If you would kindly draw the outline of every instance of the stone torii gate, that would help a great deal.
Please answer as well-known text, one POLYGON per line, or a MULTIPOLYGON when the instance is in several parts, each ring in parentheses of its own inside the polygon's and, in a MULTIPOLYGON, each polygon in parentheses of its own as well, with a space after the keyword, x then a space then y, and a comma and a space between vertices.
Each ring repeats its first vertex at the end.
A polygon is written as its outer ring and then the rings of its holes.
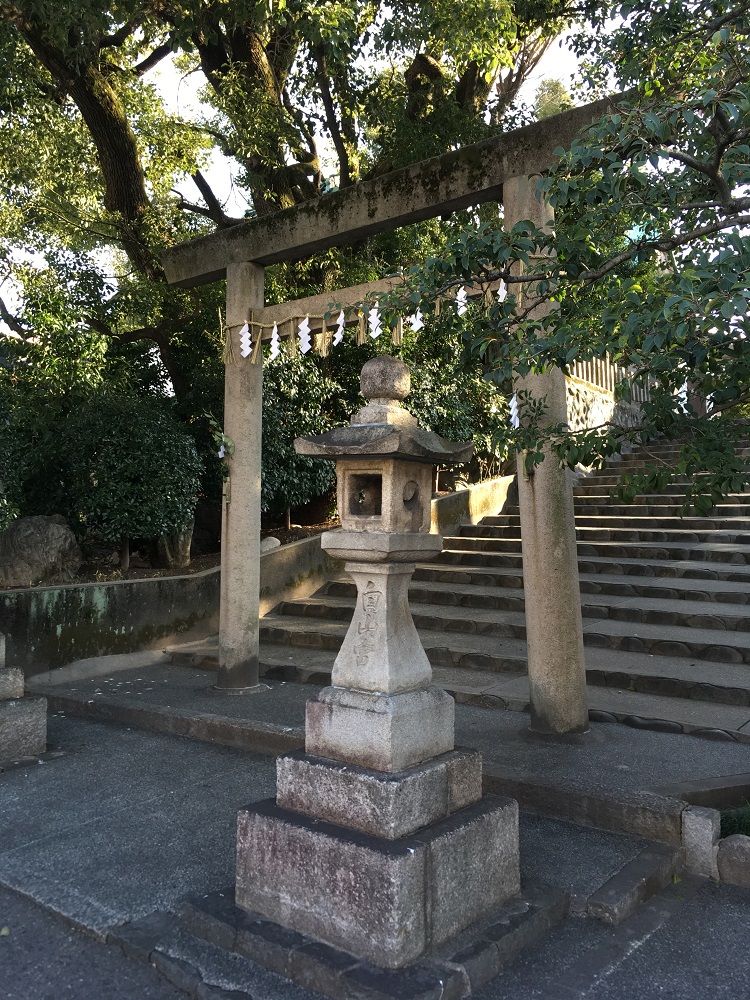
MULTIPOLYGON (((299 259, 370 235, 489 201, 502 201, 506 228, 526 218, 541 227, 552 221, 552 211, 535 198, 536 176, 556 161, 554 149, 569 145, 578 132, 611 108, 606 99, 408 167, 321 198, 166 250, 162 258, 169 283, 187 288, 227 277, 226 325, 232 335, 251 319, 264 325, 324 311, 333 299, 346 307, 396 283, 384 281, 264 309, 264 265, 299 259)), ((583 731, 588 727, 582 630, 572 490, 565 471, 555 461, 545 461, 527 478, 519 460, 519 483, 532 728, 541 732, 563 734, 583 731)), ((226 361, 224 431, 236 444, 228 459, 231 489, 223 504, 218 689, 240 693, 259 687, 259 600, 262 389, 262 352, 255 365, 235 354, 226 361)), ((546 399, 552 421, 566 420, 565 379, 560 369, 525 379, 523 387, 546 399)))

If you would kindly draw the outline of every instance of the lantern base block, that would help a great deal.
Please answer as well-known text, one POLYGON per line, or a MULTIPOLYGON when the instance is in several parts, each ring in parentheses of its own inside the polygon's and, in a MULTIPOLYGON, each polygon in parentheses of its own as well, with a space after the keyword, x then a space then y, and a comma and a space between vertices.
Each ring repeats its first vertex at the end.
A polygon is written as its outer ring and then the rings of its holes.
POLYGON ((306 710, 305 749, 307 753, 378 771, 391 772, 400 771, 454 749, 454 699, 440 688, 432 686, 424 689, 393 695, 379 694, 336 687, 324 688, 315 699, 308 700, 306 710))
POLYGON ((277 757, 277 803, 280 807, 372 836, 392 840, 407 836, 478 801, 482 794, 482 766, 480 753, 468 750, 455 750, 400 772, 390 773, 354 766, 297 751, 277 757))
POLYGON ((239 907, 385 968, 396 969, 413 963, 519 893, 518 806, 513 799, 489 795, 458 812, 411 835, 394 841, 371 837, 280 808, 273 800, 257 803, 238 813, 236 902, 239 907))

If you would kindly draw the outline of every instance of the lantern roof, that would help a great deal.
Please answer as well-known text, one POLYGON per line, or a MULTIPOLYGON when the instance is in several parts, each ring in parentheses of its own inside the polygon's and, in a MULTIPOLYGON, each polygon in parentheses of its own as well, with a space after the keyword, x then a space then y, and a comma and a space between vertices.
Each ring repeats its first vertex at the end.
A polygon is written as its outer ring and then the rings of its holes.
POLYGON ((407 366, 398 359, 387 356, 380 356, 364 364, 361 375, 362 393, 369 403, 354 415, 349 426, 339 427, 320 435, 302 437, 295 439, 295 449, 299 455, 337 460, 373 457, 434 464, 460 464, 470 460, 473 450, 472 442, 455 442, 444 439, 433 432, 419 427, 416 418, 401 405, 410 390, 410 375, 407 366))

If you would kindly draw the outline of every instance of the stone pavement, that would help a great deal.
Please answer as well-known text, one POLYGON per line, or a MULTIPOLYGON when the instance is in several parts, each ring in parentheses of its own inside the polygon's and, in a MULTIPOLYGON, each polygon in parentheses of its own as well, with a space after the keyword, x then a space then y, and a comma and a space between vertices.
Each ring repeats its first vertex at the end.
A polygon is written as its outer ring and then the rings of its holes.
MULTIPOLYGON (((127 724, 272 753, 302 746, 305 702, 317 692, 319 685, 267 680, 267 690, 245 698, 212 690, 213 673, 199 668, 172 666, 162 654, 151 653, 98 658, 55 671, 56 683, 45 683, 35 677, 26 687, 49 697, 51 710, 127 724)), ((544 773, 558 780, 584 780, 614 788, 644 789, 687 780, 750 771, 750 750, 742 740, 720 739, 721 733, 706 732, 706 738, 687 736, 681 740, 667 740, 670 728, 632 720, 632 725, 603 724, 592 727, 594 735, 579 746, 560 746, 552 753, 546 745, 525 737, 529 717, 520 711, 494 712, 472 704, 458 703, 456 714, 456 742, 482 750, 486 764, 520 767, 524 772, 544 773)), ((710 714, 699 717, 707 729, 715 719, 710 714)), ((702 703, 690 703, 698 713, 702 703)), ((704 706, 725 710, 729 706, 704 706)), ((750 720, 750 707, 743 715, 750 720)))
POLYGON ((183 1000, 185 994, 167 981, 152 966, 129 959, 119 950, 105 947, 85 934, 76 931, 65 921, 23 896, 5 889, 0 889, 0 928, 7 928, 7 934, 0 938, 0 997, 4 1000, 183 1000))
MULTIPOLYGON (((0 997, 6 1000, 57 997, 173 1000, 179 994, 166 978, 103 942, 116 940, 124 923, 177 909, 185 895, 210 893, 233 882, 235 818, 240 805, 273 794, 274 765, 272 756, 56 714, 50 718, 50 741, 55 755, 6 769, 0 776, 0 925, 10 932, 0 937, 0 997)), ((574 913, 477 996, 481 1000, 588 997, 597 1000, 659 996, 701 998, 744 997, 750 993, 750 964, 746 948, 750 926, 750 893, 689 877, 673 882, 614 928, 583 914, 592 895, 618 877, 654 846, 640 839, 522 814, 523 880, 548 882, 570 894, 574 913)), ((746 765, 746 747, 605 725, 593 727, 601 738, 586 745, 553 746, 523 740, 520 715, 458 706, 459 733, 482 750, 489 764, 503 760, 563 781, 583 772, 601 782, 609 772, 620 791, 679 779, 687 773, 702 775, 735 771, 746 765), (515 727, 498 728, 499 719, 515 723, 515 727)), ((243 959, 232 959, 187 934, 168 917, 151 961, 189 995, 204 1000, 240 1000, 314 1000, 314 996, 243 959)), ((257 700, 234 698, 236 712, 285 710, 292 719, 310 689, 280 684, 257 700)))

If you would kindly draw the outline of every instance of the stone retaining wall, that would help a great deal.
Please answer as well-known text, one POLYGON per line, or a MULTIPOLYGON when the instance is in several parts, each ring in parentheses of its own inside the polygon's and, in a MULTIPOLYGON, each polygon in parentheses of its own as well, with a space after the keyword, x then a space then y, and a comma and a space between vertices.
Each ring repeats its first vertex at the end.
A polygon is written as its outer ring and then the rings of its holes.
POLYGON ((437 498, 432 500, 431 529, 432 533, 449 534, 461 524, 477 524, 483 517, 499 513, 508 501, 515 488, 515 475, 491 479, 437 498))
MULTIPOLYGON (((0 631, 7 635, 7 664, 23 668, 27 678, 82 658, 161 647, 168 642, 197 640, 218 632, 219 619, 220 568, 216 567, 194 575, 0 591, 0 631)), ((321 585, 331 564, 321 549, 319 535, 266 552, 261 557, 261 614, 282 600, 309 595, 321 585)))
POLYGON ((637 426, 640 421, 641 412, 638 403, 616 402, 613 392, 569 375, 566 379, 568 425, 574 431, 595 427, 608 422, 627 428, 637 426))
MULTIPOLYGON (((204 638, 218 632, 219 616, 220 571, 218 567, 192 575, 0 591, 0 631, 7 635, 7 665, 23 668, 27 678, 87 657, 130 652, 204 638)), ((260 581, 260 613, 267 613, 281 601, 310 596, 340 567, 321 548, 319 534, 261 554, 260 581)), ((505 502, 513 477, 501 477, 438 499, 432 505, 432 530, 449 534, 460 522, 475 523, 487 513, 496 513, 505 502)))

